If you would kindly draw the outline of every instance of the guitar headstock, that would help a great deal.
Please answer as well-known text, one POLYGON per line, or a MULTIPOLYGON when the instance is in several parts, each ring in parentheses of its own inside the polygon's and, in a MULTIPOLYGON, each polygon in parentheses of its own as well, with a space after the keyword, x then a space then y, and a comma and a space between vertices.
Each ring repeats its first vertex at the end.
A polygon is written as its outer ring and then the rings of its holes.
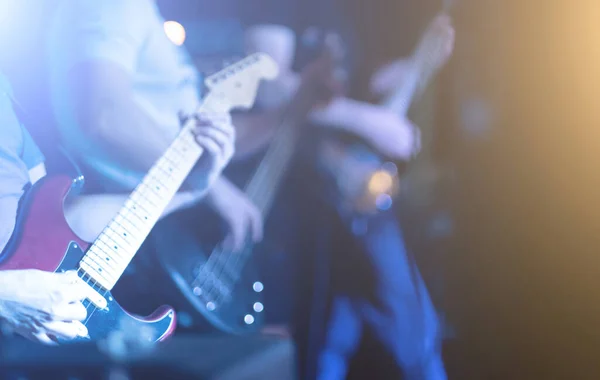
POLYGON ((258 88, 261 80, 269 80, 273 79, 278 75, 279 71, 277 63, 269 56, 263 53, 255 53, 233 64, 206 78, 205 85, 210 91, 206 98, 217 101, 221 107, 228 111, 232 109, 241 108, 247 109, 252 107, 254 103, 258 88))

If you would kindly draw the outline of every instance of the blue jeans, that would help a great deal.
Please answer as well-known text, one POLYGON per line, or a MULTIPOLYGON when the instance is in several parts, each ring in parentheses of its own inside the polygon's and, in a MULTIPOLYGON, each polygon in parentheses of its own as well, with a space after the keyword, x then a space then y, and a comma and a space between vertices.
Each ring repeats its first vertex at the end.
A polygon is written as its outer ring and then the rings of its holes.
MULTIPOLYGON (((407 380, 423 379, 430 380, 447 379, 442 360, 440 332, 437 314, 418 270, 407 254, 399 224, 392 213, 385 213, 369 219, 368 232, 358 237, 363 245, 362 254, 366 255, 366 262, 373 274, 373 281, 367 285, 372 288, 367 293, 357 295, 352 292, 336 291, 333 296, 329 317, 326 326, 325 344, 319 351, 317 359, 317 379, 322 380, 344 379, 347 374, 350 360, 359 347, 364 329, 369 328, 375 337, 392 356, 407 380)), ((344 281, 360 281, 360 273, 344 273, 344 281)))

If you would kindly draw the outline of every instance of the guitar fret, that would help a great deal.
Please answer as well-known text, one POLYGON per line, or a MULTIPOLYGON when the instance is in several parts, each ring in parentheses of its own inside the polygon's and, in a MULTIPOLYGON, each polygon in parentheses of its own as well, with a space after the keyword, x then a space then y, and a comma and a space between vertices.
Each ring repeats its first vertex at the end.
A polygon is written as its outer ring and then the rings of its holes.
POLYGON ((111 281, 104 278, 101 274, 97 272, 95 268, 85 261, 85 257, 81 262, 80 266, 83 271, 94 281, 104 288, 108 290, 112 289, 111 281))
POLYGON ((99 242, 95 247, 106 256, 107 256, 120 265, 124 262, 123 257, 117 254, 113 251, 111 249, 109 245, 104 242, 99 242))
POLYGON ((139 185, 142 187, 148 189, 151 193, 156 195, 161 199, 163 195, 161 191, 161 189, 163 189, 166 187, 155 185, 157 184, 149 184, 144 182, 139 185))
POLYGON ((98 243, 103 245, 102 246, 98 245, 98 249, 99 249, 104 253, 111 256, 113 259, 117 259, 121 263, 124 261, 126 261, 126 257, 117 252, 112 248, 113 246, 112 244, 108 244, 112 242, 107 242, 103 240, 98 240, 98 243))
MULTIPOLYGON (((89 251, 91 252, 91 255, 89 257, 90 260, 100 267, 102 267, 104 264, 102 259, 101 256, 99 256, 97 252, 93 251, 89 251)), ((107 269, 103 268, 103 271, 107 269)))
POLYGON ((178 167, 178 162, 173 161, 171 158, 166 155, 163 158, 164 160, 169 162, 170 163, 170 167, 174 168, 174 169, 178 167))
POLYGON ((169 189, 172 184, 173 183, 166 183, 162 181, 157 174, 155 174, 151 173, 150 177, 153 181, 158 182, 161 186, 162 188, 169 189))
POLYGON ((173 171, 169 172, 167 170, 162 167, 162 165, 157 165, 156 168, 162 172, 167 178, 168 179, 173 179, 172 172, 173 171))
POLYGON ((123 231, 123 232, 126 236, 130 236, 134 239, 139 239, 138 235, 135 234, 138 232, 142 232, 141 230, 127 219, 122 217, 122 214, 121 217, 120 221, 114 221, 113 223, 120 227, 123 231), (128 226, 125 226, 124 223, 128 223, 128 226), (132 229, 135 229, 136 232, 133 232, 132 229))
POLYGON ((131 246, 125 247, 121 244, 110 237, 108 235, 109 242, 102 242, 108 247, 106 248, 109 252, 113 252, 119 259, 123 259, 125 261, 127 260, 127 256, 129 256, 128 251, 129 251, 135 248, 131 246), (123 252, 123 254, 120 253, 123 252))
POLYGON ((126 214, 129 219, 129 216, 133 216, 141 223, 137 224, 136 224, 131 221, 129 222, 131 223, 136 226, 136 227, 141 233, 141 235, 145 235, 146 232, 144 228, 143 230, 142 227, 145 227, 145 223, 149 220, 145 219, 144 219, 136 213, 132 212, 126 214))
POLYGON ((174 152, 175 153, 172 149, 165 157, 170 161, 176 166, 179 166, 182 161, 182 156, 179 154, 178 153, 176 157, 173 157, 174 152))
MULTIPOLYGON (((157 205, 146 195, 148 194, 141 192, 143 191, 138 191, 137 194, 150 204, 152 206, 157 207, 157 205)), ((149 210, 146 209, 145 206, 138 202, 136 202, 136 206, 137 206, 141 208, 150 213, 149 210)), ((145 184, 144 187, 146 187, 145 184)))
POLYGON ((137 231, 140 231, 140 229, 128 219, 124 216, 126 215, 124 208, 117 216, 114 220, 113 222, 118 225, 122 227, 127 233, 133 233, 133 229, 137 231), (125 223, 129 224, 126 227, 125 223))
POLYGON ((119 239, 118 243, 122 242, 126 244, 131 247, 133 247, 133 245, 129 240, 125 239, 122 238, 121 234, 114 230, 110 224, 108 227, 108 230, 111 234, 110 238, 115 241, 117 240, 115 239, 119 239))
POLYGON ((114 259, 107 254, 103 255, 104 251, 100 253, 90 249, 90 251, 99 261, 93 260, 97 262, 98 262, 98 265, 101 261, 103 266, 106 265, 110 270, 115 271, 119 269, 118 264, 114 259), (106 258, 110 258, 107 261, 106 258))
POLYGON ((137 204, 133 203, 131 200, 127 202, 129 202, 132 204, 128 205, 126 203, 126 207, 129 208, 129 212, 128 215, 132 215, 139 219, 142 223, 143 226, 148 220, 148 218, 147 216, 143 217, 136 212, 133 211, 137 210, 137 204))
POLYGON ((121 264, 106 262, 102 257, 97 255, 97 253, 91 252, 94 254, 87 256, 81 262, 85 262, 91 267, 106 281, 116 281, 128 263, 124 264, 126 265, 121 264))
POLYGON ((95 248, 94 250, 90 249, 90 252, 92 252, 102 259, 102 261, 105 261, 109 263, 109 265, 114 266, 118 265, 119 267, 122 263, 118 260, 113 257, 115 256, 110 255, 110 253, 97 246, 93 246, 92 248, 96 247, 95 248), (105 260, 108 258, 110 260, 105 260), (96 252, 96 250, 98 251, 100 252, 96 252))
POLYGON ((109 257, 112 261, 114 261, 116 265, 121 265, 126 261, 124 257, 113 251, 110 246, 104 242, 101 242, 97 245, 95 245, 99 251, 103 253, 105 257, 109 257))
POLYGON ((107 246, 107 249, 115 254, 120 258, 124 258, 124 257, 118 249, 119 244, 113 239, 105 233, 103 232, 101 236, 98 241, 102 242, 103 244, 107 246))
POLYGON ((88 265, 104 280, 108 281, 112 281, 114 274, 112 277, 109 272, 105 271, 99 263, 94 260, 92 255, 88 256, 86 254, 86 256, 82 261, 82 263, 86 263, 88 265), (106 276, 108 275, 109 277, 106 276))

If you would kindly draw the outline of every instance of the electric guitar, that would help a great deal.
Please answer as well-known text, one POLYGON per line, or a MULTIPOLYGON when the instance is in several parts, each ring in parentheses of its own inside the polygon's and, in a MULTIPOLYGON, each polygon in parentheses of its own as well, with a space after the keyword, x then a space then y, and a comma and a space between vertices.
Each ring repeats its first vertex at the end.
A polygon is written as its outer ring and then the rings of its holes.
MULTIPOLYGON (((371 214, 389 208, 393 198, 400 192, 400 171, 396 163, 386 159, 371 146, 361 142, 356 142, 352 135, 345 141, 339 137, 322 139, 318 143, 318 167, 327 178, 333 182, 335 202, 343 215, 371 214)), ((412 103, 448 59, 447 45, 452 37, 438 16, 428 27, 408 61, 408 68, 402 80, 390 94, 379 104, 405 117, 412 103)))
MULTIPOLYGON (((17 218, 17 225, 9 243, 0 256, 0 270, 21 269, 35 269, 54 272, 77 271, 80 281, 86 286, 87 294, 83 303, 88 312, 85 323, 89 332, 87 339, 95 340, 107 338, 113 331, 139 329, 149 341, 162 341, 175 330, 176 318, 174 310, 168 306, 162 306, 149 316, 141 317, 133 315, 124 310, 112 296, 111 291, 163 212, 203 153, 192 134, 193 120, 189 120, 167 150, 155 164, 129 197, 116 215, 92 243, 84 242, 70 228, 64 214, 63 205, 64 199, 83 185, 83 177, 73 180, 67 175, 51 176, 41 179, 26 193, 21 202, 17 218)), ((210 91, 201 104, 198 111, 212 111, 227 112, 235 108, 248 108, 253 105, 260 79, 273 79, 278 73, 277 65, 268 55, 254 54, 207 78, 205 83, 210 91)))

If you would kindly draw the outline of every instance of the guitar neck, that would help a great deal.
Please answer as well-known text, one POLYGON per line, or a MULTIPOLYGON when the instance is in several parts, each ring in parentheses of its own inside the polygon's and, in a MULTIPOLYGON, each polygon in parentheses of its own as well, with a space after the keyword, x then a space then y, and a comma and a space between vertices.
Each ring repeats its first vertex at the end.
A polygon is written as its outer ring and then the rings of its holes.
POLYGON ((295 98, 288 106, 280 122, 276 133, 264 157, 246 187, 245 192, 247 196, 261 212, 265 217, 269 212, 294 155, 296 151, 297 143, 299 135, 298 124, 305 120, 307 114, 310 112, 312 101, 309 96, 299 93, 295 98))
POLYGON ((403 85, 400 87, 383 101, 382 105, 387 108, 394 111, 401 116, 406 116, 413 100, 416 92, 418 90, 420 81, 420 70, 416 60, 412 58, 410 63, 410 67, 408 73, 404 79, 403 85))
MULTIPOLYGON (((129 197, 122 208, 107 226, 89 249, 80 263, 80 267, 94 280, 105 289, 111 290, 125 270, 164 211, 190 173, 204 150, 196 143, 192 131, 194 121, 186 123, 177 137, 162 156, 153 166, 129 197)), ((208 95, 199 111, 216 108, 208 95)))
POLYGON ((445 40, 437 35, 432 33, 430 29, 423 37, 410 58, 408 71, 403 80, 402 85, 382 102, 383 106, 398 113, 399 115, 406 116, 413 100, 419 91, 420 93, 429 83, 434 75, 440 67, 440 55, 445 47, 445 40))
POLYGON ((269 213, 275 197, 280 187, 295 152, 297 140, 297 131, 292 122, 281 125, 266 154, 245 189, 246 195, 265 216, 269 213))

